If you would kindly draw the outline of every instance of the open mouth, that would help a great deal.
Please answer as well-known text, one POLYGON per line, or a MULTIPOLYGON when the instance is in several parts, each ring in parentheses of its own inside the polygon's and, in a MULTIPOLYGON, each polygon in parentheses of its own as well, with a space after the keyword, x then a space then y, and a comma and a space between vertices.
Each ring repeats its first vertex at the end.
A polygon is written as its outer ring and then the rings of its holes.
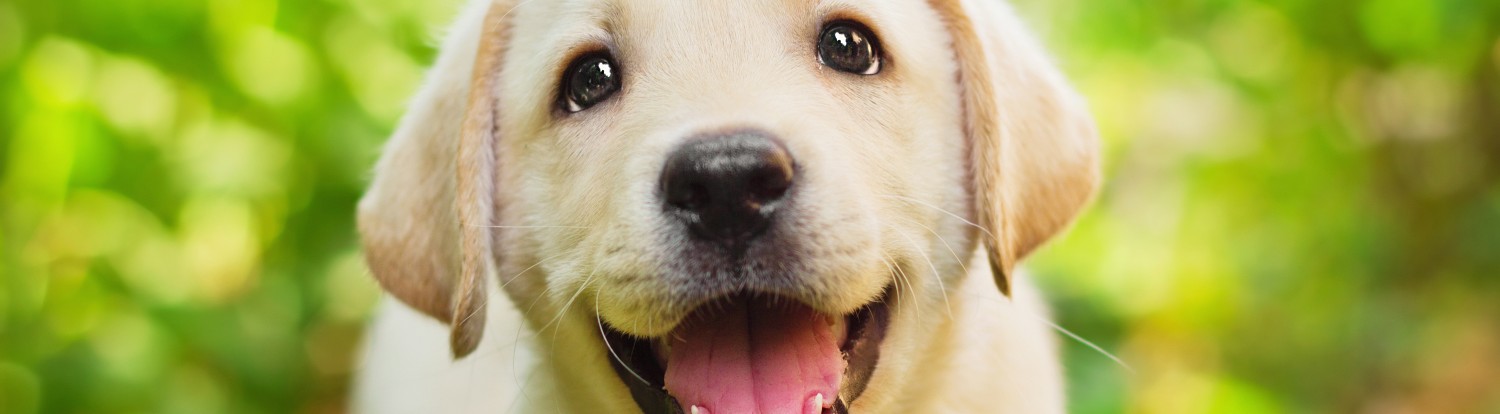
POLYGON ((664 338, 637 338, 602 325, 615 373, 628 385, 634 399, 645 414, 689 413, 693 414, 778 413, 822 414, 847 412, 848 406, 863 392, 875 368, 889 319, 888 294, 848 314, 839 316, 824 315, 793 299, 755 294, 735 294, 699 307, 664 338))

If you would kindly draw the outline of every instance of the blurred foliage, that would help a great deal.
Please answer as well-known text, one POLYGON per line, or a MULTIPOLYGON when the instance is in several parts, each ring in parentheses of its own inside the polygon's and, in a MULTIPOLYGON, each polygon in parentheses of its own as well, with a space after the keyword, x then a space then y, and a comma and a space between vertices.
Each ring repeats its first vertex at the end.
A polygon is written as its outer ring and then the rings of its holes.
POLYGON ((341 412, 360 331, 378 292, 358 256, 351 213, 379 149, 432 57, 437 30, 456 12, 457 3, 392 0, 277 2, 273 0, 0 0, 0 172, 0 219, 3 223, 0 287, 0 413, 55 412, 341 412))
MULTIPOLYGON (((1500 413, 1500 145, 1500 2, 1481 0, 1019 0, 1019 8, 1044 36, 1096 112, 1105 141, 1107 187, 1074 230, 1031 261, 1038 280, 1053 296, 1057 323, 1121 357, 1128 369, 1078 341, 1064 341, 1075 412, 1205 413, 1265 412, 1500 413)), ((435 36, 456 9, 456 1, 352 0, 0 0, 0 412, 341 412, 360 330, 378 293, 359 259, 351 214, 371 164, 434 53, 435 36)))
POLYGON ((1476 0, 1252 1, 1202 0, 1030 0, 1021 6, 1045 34, 1096 112, 1106 144, 1106 188, 1072 233, 1032 261, 1040 282, 1052 294, 1059 323, 1117 353, 1135 372, 1119 368, 1087 346, 1069 345, 1068 358, 1074 408, 1077 412, 1213 413, 1258 412, 1500 413, 1500 142, 1500 2, 1476 0))

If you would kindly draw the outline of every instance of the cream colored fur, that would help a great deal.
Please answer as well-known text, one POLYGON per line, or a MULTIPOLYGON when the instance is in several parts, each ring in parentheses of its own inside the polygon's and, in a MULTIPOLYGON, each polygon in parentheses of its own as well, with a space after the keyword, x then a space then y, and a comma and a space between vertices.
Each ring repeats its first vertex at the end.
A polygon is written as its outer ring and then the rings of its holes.
POLYGON ((637 412, 626 388, 610 368, 598 324, 641 336, 663 335, 697 304, 680 300, 677 289, 693 276, 672 271, 671 235, 654 197, 661 166, 671 148, 695 132, 750 126, 780 137, 799 162, 797 231, 810 259, 795 289, 777 292, 831 314, 845 314, 876 298, 888 284, 896 287, 890 326, 874 376, 852 413, 972 412, 1063 413, 1061 370, 1042 300, 1024 277, 1014 277, 1015 264, 1069 223, 1097 187, 1096 142, 1087 111, 1005 3, 987 0, 669 2, 662 0, 479 0, 471 3, 452 30, 426 84, 388 145, 360 209, 360 227, 372 273, 394 297, 385 301, 369 334, 352 402, 357 412, 588 412, 637 412), (553 104, 560 72, 572 55, 600 46, 613 50, 623 69, 625 88, 608 102, 573 116, 559 115, 553 104), (818 65, 812 48, 822 22, 854 18, 873 28, 889 56, 882 74, 860 79, 818 65))

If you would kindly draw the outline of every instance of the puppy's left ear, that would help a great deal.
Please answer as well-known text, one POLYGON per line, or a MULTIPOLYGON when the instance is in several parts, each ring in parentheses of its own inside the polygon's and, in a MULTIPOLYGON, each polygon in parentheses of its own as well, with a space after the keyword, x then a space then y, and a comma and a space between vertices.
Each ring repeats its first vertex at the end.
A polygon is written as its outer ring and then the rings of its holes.
POLYGON ((497 123, 496 80, 507 35, 504 17, 511 9, 507 0, 496 0, 473 3, 488 10, 485 16, 463 17, 443 47, 443 52, 415 102, 384 150, 371 185, 359 204, 358 222, 367 261, 379 285, 406 304, 451 326, 450 346, 455 358, 462 358, 477 349, 485 323, 486 282, 493 266, 491 239, 495 205, 497 123))
POLYGON ((1015 264, 1068 225, 1091 198, 1099 184, 1098 145, 1094 124, 1082 99, 1070 88, 1037 41, 1033 39, 1007 4, 997 0, 929 0, 949 28, 958 65, 966 131, 972 151, 970 161, 974 202, 979 225, 989 234, 982 235, 987 256, 999 289, 1008 296, 1015 264))

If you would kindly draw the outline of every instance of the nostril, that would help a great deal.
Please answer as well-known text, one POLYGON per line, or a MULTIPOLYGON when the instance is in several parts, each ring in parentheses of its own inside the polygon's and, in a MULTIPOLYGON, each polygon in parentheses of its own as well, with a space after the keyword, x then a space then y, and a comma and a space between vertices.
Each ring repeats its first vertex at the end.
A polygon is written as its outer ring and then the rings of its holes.
POLYGON ((752 199, 763 204, 778 200, 786 193, 791 184, 790 170, 783 171, 780 167, 760 172, 751 178, 748 188, 752 199))
POLYGON ((709 191, 707 187, 701 183, 691 182, 684 182, 668 189, 667 193, 667 201, 670 205, 679 209, 692 211, 702 209, 709 201, 709 191))

